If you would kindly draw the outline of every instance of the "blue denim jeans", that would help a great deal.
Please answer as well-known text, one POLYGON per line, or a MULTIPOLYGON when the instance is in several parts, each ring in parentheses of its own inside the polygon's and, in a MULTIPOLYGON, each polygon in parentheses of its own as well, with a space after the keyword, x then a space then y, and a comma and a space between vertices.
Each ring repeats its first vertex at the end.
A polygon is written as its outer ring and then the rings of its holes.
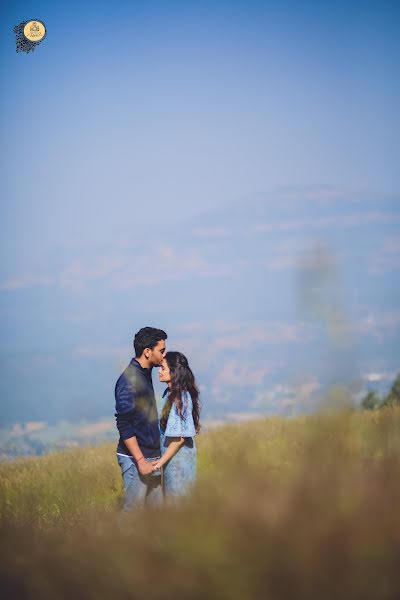
POLYGON ((123 510, 128 511, 139 506, 149 505, 156 506, 162 504, 163 498, 161 475, 148 475, 144 476, 139 473, 134 459, 128 456, 123 456, 118 454, 117 459, 121 469, 124 485, 124 495, 123 510))

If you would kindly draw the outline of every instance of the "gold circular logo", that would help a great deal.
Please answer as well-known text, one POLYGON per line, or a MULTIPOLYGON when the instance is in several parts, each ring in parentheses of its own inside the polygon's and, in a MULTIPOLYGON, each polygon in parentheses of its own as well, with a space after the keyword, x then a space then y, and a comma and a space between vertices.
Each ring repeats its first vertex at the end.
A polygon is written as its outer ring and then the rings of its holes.
POLYGON ((27 23, 24 28, 24 35, 29 41, 34 42, 38 42, 42 40, 46 34, 46 30, 44 24, 40 21, 36 21, 34 20, 27 23))

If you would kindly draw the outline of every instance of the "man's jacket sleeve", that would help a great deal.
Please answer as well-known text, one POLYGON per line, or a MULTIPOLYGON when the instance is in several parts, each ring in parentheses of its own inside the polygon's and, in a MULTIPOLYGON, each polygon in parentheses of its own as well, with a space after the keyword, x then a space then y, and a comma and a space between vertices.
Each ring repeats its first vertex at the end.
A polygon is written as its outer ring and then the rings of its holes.
POLYGON ((115 415, 117 427, 119 431, 121 439, 124 440, 128 439, 136 435, 135 430, 135 414, 136 410, 135 401, 135 394, 128 380, 122 375, 117 381, 115 389, 116 411, 115 415))

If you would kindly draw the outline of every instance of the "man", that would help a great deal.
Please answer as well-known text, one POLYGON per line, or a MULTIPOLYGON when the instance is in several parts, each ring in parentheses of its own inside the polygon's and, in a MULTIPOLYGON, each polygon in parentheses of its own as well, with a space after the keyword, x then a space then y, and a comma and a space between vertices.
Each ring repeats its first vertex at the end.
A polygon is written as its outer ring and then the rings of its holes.
POLYGON ((167 335, 163 330, 150 327, 144 327, 135 335, 134 342, 135 356, 117 381, 115 389, 116 411, 116 421, 120 436, 117 452, 118 462, 121 468, 125 491, 124 504, 124 511, 146 503, 157 504, 162 502, 161 474, 153 469, 152 463, 160 457, 160 439, 157 410, 152 380, 152 368, 161 364, 166 349, 165 342, 167 335))

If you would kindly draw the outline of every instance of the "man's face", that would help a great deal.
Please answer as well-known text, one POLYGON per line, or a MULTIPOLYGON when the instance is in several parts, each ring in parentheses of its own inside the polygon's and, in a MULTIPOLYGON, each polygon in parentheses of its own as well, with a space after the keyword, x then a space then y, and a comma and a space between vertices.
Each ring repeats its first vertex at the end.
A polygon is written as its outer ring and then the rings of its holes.
POLYGON ((166 345, 164 340, 159 340, 156 345, 153 349, 149 349, 149 354, 148 359, 152 367, 153 366, 160 366, 163 360, 166 348, 166 345))

